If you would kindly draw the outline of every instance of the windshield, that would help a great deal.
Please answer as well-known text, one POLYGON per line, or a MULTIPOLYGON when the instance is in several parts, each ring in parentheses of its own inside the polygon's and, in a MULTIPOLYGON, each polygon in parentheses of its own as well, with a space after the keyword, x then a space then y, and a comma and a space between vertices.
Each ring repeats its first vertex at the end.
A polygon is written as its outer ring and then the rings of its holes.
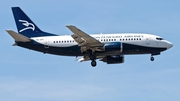
POLYGON ((162 38, 155 38, 158 40, 165 40, 162 38))

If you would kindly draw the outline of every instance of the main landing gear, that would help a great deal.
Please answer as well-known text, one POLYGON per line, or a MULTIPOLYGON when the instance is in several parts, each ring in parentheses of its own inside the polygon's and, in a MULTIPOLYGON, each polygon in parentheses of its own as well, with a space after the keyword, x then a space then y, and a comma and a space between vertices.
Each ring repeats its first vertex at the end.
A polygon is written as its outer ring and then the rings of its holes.
POLYGON ((91 59, 89 60, 93 60, 91 62, 91 66, 94 67, 97 65, 96 60, 95 62, 96 56, 95 57, 94 53, 91 53, 89 57, 91 59))
POLYGON ((94 67, 97 65, 97 64, 95 60, 92 60, 91 64, 93 68, 94 67))

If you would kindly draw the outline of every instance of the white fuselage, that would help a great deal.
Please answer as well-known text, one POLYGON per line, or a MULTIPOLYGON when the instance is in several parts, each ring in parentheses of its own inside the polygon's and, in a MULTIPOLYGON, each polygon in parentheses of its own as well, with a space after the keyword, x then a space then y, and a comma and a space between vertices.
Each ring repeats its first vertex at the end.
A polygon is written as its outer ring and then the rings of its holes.
MULTIPOLYGON (((165 40, 158 36, 149 34, 136 34, 130 33, 126 33, 124 34, 98 34, 90 35, 93 37, 103 43, 114 42, 119 42, 126 43, 134 45, 149 47, 158 48, 166 48, 168 49, 172 47, 172 43, 169 42, 165 40)), ((47 46, 60 47, 68 47, 76 45, 78 45, 71 36, 70 36, 64 35, 66 36, 52 36, 38 37, 30 38, 37 42, 47 46)))

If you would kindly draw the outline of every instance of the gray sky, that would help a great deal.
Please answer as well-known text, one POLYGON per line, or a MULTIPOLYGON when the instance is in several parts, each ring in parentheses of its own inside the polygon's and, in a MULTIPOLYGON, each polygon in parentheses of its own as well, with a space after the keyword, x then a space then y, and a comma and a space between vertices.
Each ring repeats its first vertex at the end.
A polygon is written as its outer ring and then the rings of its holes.
POLYGON ((179 63, 180 51, 179 43, 180 31, 180 2, 177 0, 151 0, 147 1, 143 0, 96 0, 59 0, 39 1, 33 0, 29 1, 19 0, 12 1, 8 0, 2 0, 0 6, 0 13, 1 19, 0 30, 1 34, 0 51, 0 99, 3 101, 86 101, 133 101, 180 101, 180 67, 179 63), (160 36, 173 43, 173 48, 164 52, 160 55, 155 57, 155 62, 150 61, 150 55, 141 55, 125 56, 125 64, 108 65, 99 61, 96 68, 92 68, 89 62, 78 63, 75 59, 75 57, 69 57, 49 55, 18 47, 13 47, 14 40, 4 31, 7 29, 11 29, 17 31, 11 9, 13 6, 18 6, 22 8, 27 15, 38 25, 38 27, 45 31, 61 35, 71 35, 72 33, 65 26, 70 24, 76 26, 87 33, 124 33, 129 32, 154 34, 160 36))

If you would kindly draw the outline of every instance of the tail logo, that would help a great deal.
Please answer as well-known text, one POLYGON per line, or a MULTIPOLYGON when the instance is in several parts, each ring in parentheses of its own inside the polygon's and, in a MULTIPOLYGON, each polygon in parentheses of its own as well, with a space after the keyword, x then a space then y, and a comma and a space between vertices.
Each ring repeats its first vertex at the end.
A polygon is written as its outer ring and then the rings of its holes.
POLYGON ((18 32, 22 32, 28 29, 32 29, 34 32, 35 28, 34 24, 27 22, 29 21, 24 20, 20 20, 18 21, 23 23, 21 24, 27 27, 22 29, 18 32))

